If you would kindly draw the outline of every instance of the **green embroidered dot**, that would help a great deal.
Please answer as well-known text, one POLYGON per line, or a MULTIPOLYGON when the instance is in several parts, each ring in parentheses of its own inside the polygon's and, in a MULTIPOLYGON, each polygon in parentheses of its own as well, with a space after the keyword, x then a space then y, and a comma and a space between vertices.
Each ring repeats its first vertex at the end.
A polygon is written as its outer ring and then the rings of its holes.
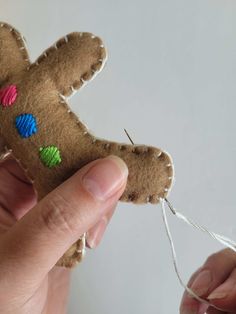
POLYGON ((52 168, 56 166, 62 162, 59 149, 56 146, 52 145, 51 146, 43 147, 39 148, 40 158, 44 165, 50 168, 52 168))

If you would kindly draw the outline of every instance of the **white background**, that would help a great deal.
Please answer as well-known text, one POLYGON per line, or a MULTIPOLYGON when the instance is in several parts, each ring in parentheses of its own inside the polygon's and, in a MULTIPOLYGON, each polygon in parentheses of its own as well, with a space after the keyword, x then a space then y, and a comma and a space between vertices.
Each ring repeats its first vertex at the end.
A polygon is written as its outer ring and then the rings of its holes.
MULTIPOLYGON (((153 145, 167 150, 173 156, 176 172, 176 182, 169 198, 182 212, 214 230, 236 239, 234 198, 235 194, 236 154, 235 136, 236 92, 236 2, 228 0, 148 0, 144 1, 128 0, 33 1, 0 0, 0 20, 11 23, 24 34, 33 60, 46 48, 62 36, 71 31, 90 31, 103 38, 110 55, 106 68, 95 80, 69 101, 73 109, 97 136, 128 143, 122 128, 127 128, 136 143, 153 145)), ((182 291, 173 270, 168 244, 162 223, 159 206, 147 205, 138 206, 120 202, 113 220, 100 247, 87 255, 85 261, 73 271, 73 279, 70 296, 69 314, 177 314, 182 291)), ((220 248, 216 243, 172 218, 171 225, 175 238, 181 271, 185 281, 209 254, 220 248)))

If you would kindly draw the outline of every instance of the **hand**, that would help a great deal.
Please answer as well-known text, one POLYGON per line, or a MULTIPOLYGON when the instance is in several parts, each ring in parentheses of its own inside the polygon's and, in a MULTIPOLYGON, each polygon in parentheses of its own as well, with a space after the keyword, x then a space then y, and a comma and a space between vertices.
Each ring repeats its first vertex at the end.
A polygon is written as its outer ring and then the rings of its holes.
POLYGON ((196 294, 210 302, 215 307, 208 307, 204 305, 200 305, 200 303, 191 297, 185 292, 182 301, 180 308, 180 314, 204 314, 205 312, 208 314, 236 314, 236 253, 229 249, 225 249, 210 256, 201 268, 194 273, 189 282, 188 285, 196 294))
POLYGON ((128 171, 123 161, 117 157, 108 157, 88 164, 37 204, 36 197, 32 186, 17 163, 10 157, 0 165, 0 293, 0 314, 51 313, 61 314, 66 312, 66 308, 70 271, 67 269, 53 266, 64 253, 84 232, 89 231, 87 240, 89 248, 97 246, 114 211, 115 206, 125 188, 128 171))

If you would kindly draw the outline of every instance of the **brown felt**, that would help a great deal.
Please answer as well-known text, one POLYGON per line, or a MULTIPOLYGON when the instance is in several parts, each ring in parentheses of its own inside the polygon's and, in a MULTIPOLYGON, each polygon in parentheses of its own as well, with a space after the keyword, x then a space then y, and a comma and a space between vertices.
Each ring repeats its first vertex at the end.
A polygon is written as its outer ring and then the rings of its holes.
MULTIPOLYGON (((73 33, 66 36, 49 49, 33 64, 25 72, 24 49, 19 50, 14 34, 18 33, 9 26, 0 26, 0 42, 3 41, 3 46, 10 51, 9 63, 6 55, 0 62, 0 66, 5 69, 0 73, 5 73, 4 79, 9 78, 0 87, 10 84, 16 84, 18 91, 18 97, 13 107, 1 109, 0 120, 0 131, 6 142, 8 148, 12 149, 14 155, 32 180, 37 191, 39 200, 68 178, 79 169, 91 161, 112 154, 121 157, 126 163, 129 169, 129 174, 127 186, 120 200, 135 203, 157 203, 162 198, 166 197, 173 181, 173 165, 169 155, 157 148, 140 145, 130 145, 117 143, 99 139, 90 134, 86 127, 82 124, 76 115, 72 113, 64 99, 78 89, 100 71, 106 59, 106 52, 101 40, 89 33, 73 33), (14 126, 15 117, 23 113, 31 113, 37 118, 38 132, 29 138, 22 139, 14 126), (39 147, 53 145, 60 149, 62 161, 60 165, 51 169, 46 167, 39 159, 39 147), (15 76, 13 68, 9 66, 13 55, 17 60, 17 72, 15 76)), ((71 267, 82 257, 77 248, 82 244, 79 240, 59 261, 58 265, 71 267)))
POLYGON ((18 73, 24 71, 28 67, 30 63, 27 51, 25 47, 23 38, 20 33, 10 26, 10 25, 0 22, 0 29, 1 27, 0 34, 0 84, 9 80, 18 73))
POLYGON ((46 72, 50 78, 54 82, 57 91, 65 96, 69 96, 72 92, 72 88, 78 90, 83 84, 83 80, 88 81, 101 67, 106 55, 105 49, 100 38, 96 37, 89 33, 71 33, 58 41, 50 48, 45 51, 36 61, 31 67, 32 69, 40 64, 39 70, 44 76, 46 72))

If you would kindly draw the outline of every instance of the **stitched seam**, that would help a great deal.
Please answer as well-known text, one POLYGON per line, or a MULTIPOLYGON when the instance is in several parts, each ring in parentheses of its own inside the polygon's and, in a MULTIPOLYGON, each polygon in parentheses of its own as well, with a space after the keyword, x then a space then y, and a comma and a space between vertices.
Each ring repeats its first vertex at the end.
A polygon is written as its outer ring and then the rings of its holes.
POLYGON ((0 25, 1 28, 5 28, 10 32, 11 32, 13 36, 16 41, 18 48, 20 51, 23 58, 23 61, 28 62, 26 63, 30 64, 29 56, 27 50, 25 46, 25 41, 23 36, 15 29, 8 24, 6 23, 1 22, 0 25))
MULTIPOLYGON (((168 187, 165 187, 163 191, 158 194, 151 194, 146 197, 146 203, 152 203, 156 201, 159 202, 161 198, 166 197, 172 186, 172 184, 169 185, 168 183, 168 187), (162 197, 162 193, 164 194, 162 197)), ((168 180, 170 180, 173 184, 174 174, 174 170, 172 162, 165 165, 165 167, 170 170, 168 171, 173 174, 168 176, 168 180)), ((137 192, 135 191, 131 191, 127 196, 128 200, 133 201, 137 201, 141 199, 142 198, 142 194, 140 197, 136 197, 137 192)), ((145 150, 139 151, 138 148, 140 147, 136 146, 131 152, 137 154, 137 155, 141 155, 145 153, 148 153, 149 147, 145 148, 147 149, 145 150)), ((170 158, 169 154, 165 152, 160 150, 160 151, 157 155, 157 159, 161 157, 163 153, 164 154, 166 155, 170 158)), ((118 147, 122 150, 123 150, 130 147, 131 146, 121 145, 118 147)))
MULTIPOLYGON (((101 72, 106 62, 107 58, 107 52, 105 58, 100 57, 95 63, 91 65, 89 75, 93 74, 89 80, 85 80, 83 77, 87 72, 82 74, 80 78, 71 85, 66 87, 67 90, 71 90, 71 92, 68 97, 59 92, 59 95, 64 98, 67 99, 72 96, 80 89, 95 78, 97 74, 101 72), (99 62, 101 65, 99 69, 97 71, 93 69, 99 62), (73 86, 79 83, 83 84, 78 88, 77 89, 73 86)), ((49 53, 52 49, 53 48, 56 50, 58 50, 65 45, 70 41, 69 38, 70 34, 65 36, 60 39, 53 45, 47 49, 39 56, 35 62, 30 65, 27 69, 29 70, 33 67, 35 66, 39 66, 41 62, 42 62, 48 57, 50 53, 49 53), (57 46, 60 41, 60 47, 57 46), (64 42, 61 41, 64 39, 64 42)), ((102 52, 104 48, 105 48, 103 44, 100 44, 101 51, 99 52, 102 52)), ((93 39, 97 38, 95 35, 91 34, 91 38, 93 39)), ((82 37, 84 33, 81 32, 77 34, 80 35, 78 36, 82 37)))

